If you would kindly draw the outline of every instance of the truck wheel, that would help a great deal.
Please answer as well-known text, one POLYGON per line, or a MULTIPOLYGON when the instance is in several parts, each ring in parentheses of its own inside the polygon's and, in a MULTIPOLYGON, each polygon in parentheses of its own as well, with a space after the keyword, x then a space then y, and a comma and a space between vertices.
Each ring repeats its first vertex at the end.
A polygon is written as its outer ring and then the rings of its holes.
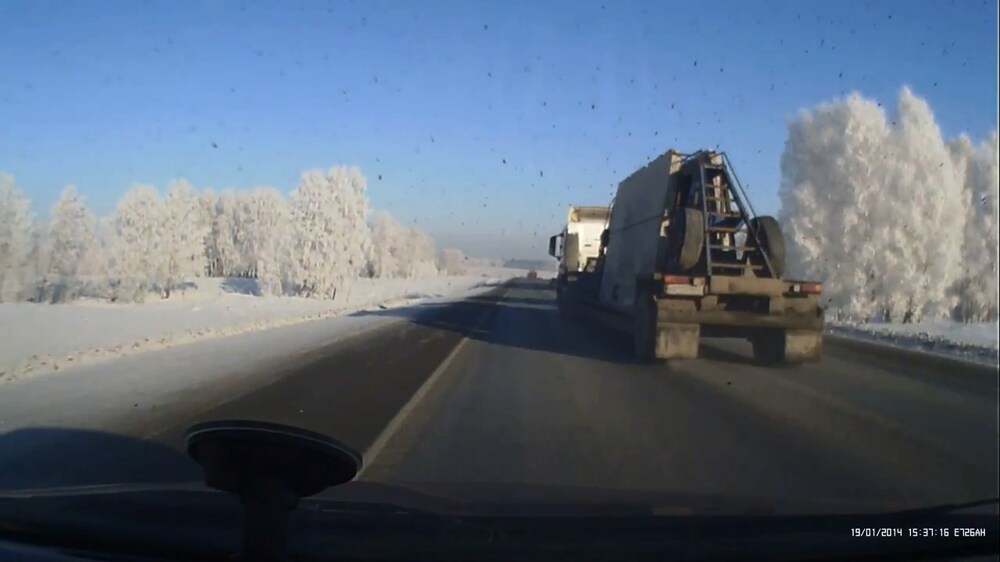
POLYGON ((784 239, 779 223, 774 217, 768 216, 760 216, 751 219, 750 226, 754 229, 763 249, 767 254, 768 260, 772 266, 774 275, 779 278, 784 276, 786 256, 784 239))
POLYGON ((656 318, 655 301, 647 291, 637 293, 635 311, 633 317, 634 321, 633 332, 634 358, 638 363, 649 363, 653 361, 655 352, 656 324, 656 318))
POLYGON ((685 207, 676 210, 671 219, 670 232, 668 243, 668 249, 671 258, 675 259, 680 272, 687 271, 696 266, 699 262, 704 249, 704 214, 699 210, 685 207))

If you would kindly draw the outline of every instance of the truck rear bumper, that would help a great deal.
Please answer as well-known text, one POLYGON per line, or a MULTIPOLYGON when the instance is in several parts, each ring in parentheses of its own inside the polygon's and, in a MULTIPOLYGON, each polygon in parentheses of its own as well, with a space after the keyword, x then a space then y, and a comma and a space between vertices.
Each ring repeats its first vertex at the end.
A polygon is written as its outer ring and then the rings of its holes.
MULTIPOLYGON (((795 363, 817 361, 821 355, 824 322, 822 309, 818 306, 815 299, 771 299, 764 312, 739 311, 697 308, 713 306, 711 300, 662 298, 657 298, 655 326, 649 325, 654 332, 654 356, 660 359, 693 359, 698 357, 699 341, 702 337, 730 337, 745 338, 755 345, 755 359, 759 350, 769 351, 786 362, 795 363)), ((618 331, 636 336, 637 325, 634 311, 604 306, 594 300, 580 299, 573 305, 580 312, 618 331)))
POLYGON ((780 361, 796 363, 818 361, 821 355, 824 322, 823 311, 814 296, 788 298, 784 297, 771 297, 764 300, 749 301, 742 297, 720 301, 719 296, 710 296, 699 299, 657 298, 657 356, 663 358, 694 358, 697 354, 697 342, 699 337, 733 337, 746 338, 753 344, 755 360, 765 363, 780 361), (750 303, 755 307, 751 310, 725 310, 722 306, 746 306, 750 303))
POLYGON ((735 330, 759 328, 788 330, 823 331, 823 311, 816 296, 808 295, 798 297, 737 295, 724 295, 708 295, 692 298, 665 296, 657 297, 657 324, 694 324, 719 328, 729 327, 735 330))
POLYGON ((805 312, 788 310, 768 313, 762 313, 742 311, 708 310, 680 310, 673 308, 665 301, 660 301, 658 308, 657 325, 690 324, 695 324, 711 326, 759 328, 766 328, 796 330, 823 331, 824 321, 821 310, 815 309, 805 312))

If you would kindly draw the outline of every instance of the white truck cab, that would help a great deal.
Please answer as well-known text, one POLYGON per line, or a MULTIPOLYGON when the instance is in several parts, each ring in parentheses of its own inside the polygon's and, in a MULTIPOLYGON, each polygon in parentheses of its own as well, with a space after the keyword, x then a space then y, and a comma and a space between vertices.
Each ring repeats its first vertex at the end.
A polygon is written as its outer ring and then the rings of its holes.
POLYGON ((559 260, 559 274, 563 275, 570 272, 583 272, 590 260, 595 260, 599 257, 601 248, 601 236, 607 226, 610 215, 610 209, 605 206, 571 206, 568 212, 566 226, 562 232, 550 238, 549 243, 549 254, 559 260))

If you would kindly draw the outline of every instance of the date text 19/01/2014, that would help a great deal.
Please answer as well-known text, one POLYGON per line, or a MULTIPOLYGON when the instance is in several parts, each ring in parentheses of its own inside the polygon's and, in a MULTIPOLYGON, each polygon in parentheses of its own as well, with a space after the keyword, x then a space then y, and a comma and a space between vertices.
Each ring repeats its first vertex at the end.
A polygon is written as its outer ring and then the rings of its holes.
POLYGON ((896 537, 917 538, 969 537, 986 537, 986 528, 949 527, 945 528, 941 527, 913 528, 890 527, 890 528, 862 527, 851 529, 851 536, 861 538, 892 538, 896 537))

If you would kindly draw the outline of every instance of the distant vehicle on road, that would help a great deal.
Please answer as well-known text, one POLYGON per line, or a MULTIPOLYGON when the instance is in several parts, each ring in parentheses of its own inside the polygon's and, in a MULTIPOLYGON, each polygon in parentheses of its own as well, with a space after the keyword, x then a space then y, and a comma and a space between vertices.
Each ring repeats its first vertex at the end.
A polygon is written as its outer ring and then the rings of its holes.
POLYGON ((700 336, 747 338, 753 345, 754 358, 761 364, 814 362, 820 358, 824 320, 819 300, 821 283, 784 279, 785 248, 781 228, 772 216, 755 216, 724 152, 703 150, 688 155, 671 149, 621 182, 606 222, 586 209, 608 210, 601 207, 572 207, 563 233, 550 239, 550 254, 560 260, 557 293, 558 308, 568 319, 584 315, 632 335, 636 360, 697 358, 700 336), (599 247, 586 254, 578 243, 599 240, 599 247))

